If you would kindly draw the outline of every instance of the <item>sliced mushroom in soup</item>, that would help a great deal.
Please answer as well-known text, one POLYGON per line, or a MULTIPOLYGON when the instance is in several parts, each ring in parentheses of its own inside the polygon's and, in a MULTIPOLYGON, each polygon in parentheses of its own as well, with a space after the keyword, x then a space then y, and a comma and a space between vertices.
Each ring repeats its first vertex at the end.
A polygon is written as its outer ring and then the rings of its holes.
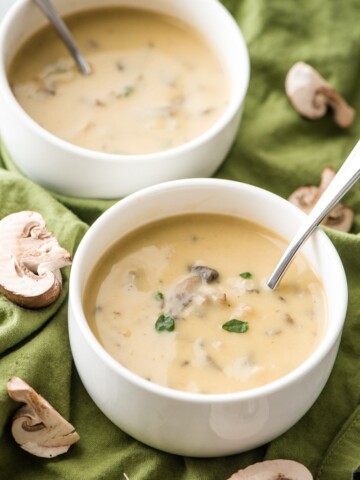
POLYGON ((286 242, 270 231, 256 224, 232 216, 205 214, 190 214, 171 217, 144 226, 121 239, 106 252, 93 271, 86 286, 83 302, 87 320, 98 340, 112 356, 131 371, 150 381, 175 389, 200 393, 223 393, 240 391, 260 386, 282 377, 302 363, 315 349, 322 337, 325 325, 325 303, 322 285, 306 260, 299 254, 276 292, 265 287, 267 277, 286 246, 286 242))

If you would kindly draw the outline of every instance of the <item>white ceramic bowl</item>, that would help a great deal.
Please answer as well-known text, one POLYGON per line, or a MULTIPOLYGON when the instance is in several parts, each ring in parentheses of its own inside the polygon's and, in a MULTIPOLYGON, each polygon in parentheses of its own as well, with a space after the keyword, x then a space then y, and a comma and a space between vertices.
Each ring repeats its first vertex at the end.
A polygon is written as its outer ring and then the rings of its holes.
POLYGON ((82 306, 83 290, 90 273, 100 257, 116 240, 141 225, 169 216, 186 213, 219 213, 233 215, 253 221, 276 232, 286 239, 290 239, 305 218, 305 214, 284 199, 256 187, 226 180, 206 179, 190 179, 165 183, 139 191, 116 204, 100 217, 89 230, 82 241, 75 256, 70 279, 69 314, 69 332, 72 351, 76 366, 87 391, 101 410, 119 427, 140 441, 162 450, 188 456, 218 456, 232 454, 253 448, 272 440, 295 424, 313 404, 327 381, 337 353, 347 306, 347 284, 342 264, 334 247, 323 231, 318 231, 307 241, 302 251, 322 281, 326 297, 328 314, 326 332, 318 348, 302 365, 287 375, 267 385, 251 390, 237 393, 204 395, 177 391, 151 383, 129 371, 108 354, 97 341, 87 323, 82 306))
POLYGON ((229 105, 223 115, 209 130, 190 142, 169 150, 152 154, 130 156, 97 152, 73 145, 48 132, 31 119, 18 103, 9 86, 6 72, 17 50, 33 33, 46 24, 46 20, 31 0, 18 0, 6 15, 0 26, 0 133, 5 146, 16 163, 25 174, 37 182, 54 191, 79 197, 106 198, 115 198, 126 195, 146 186, 169 180, 212 175, 226 156, 238 129, 249 78, 249 61, 247 49, 238 26, 226 9, 216 0, 76 0, 55 0, 54 4, 62 15, 87 9, 110 6, 130 6, 154 10, 180 18, 202 33, 223 63, 229 79, 231 94, 229 105))

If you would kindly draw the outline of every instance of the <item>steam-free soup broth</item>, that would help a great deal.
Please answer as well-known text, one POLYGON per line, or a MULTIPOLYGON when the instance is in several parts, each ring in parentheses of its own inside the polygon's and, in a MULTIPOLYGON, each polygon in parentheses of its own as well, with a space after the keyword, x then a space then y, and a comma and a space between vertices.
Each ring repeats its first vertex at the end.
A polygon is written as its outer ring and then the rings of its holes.
POLYGON ((200 33, 190 26, 172 17, 148 11, 122 8, 108 8, 89 11, 67 17, 66 21, 81 51, 92 67, 92 74, 88 76, 81 74, 64 46, 50 26, 36 33, 18 52, 9 70, 9 80, 14 94, 22 107, 40 125, 62 139, 79 146, 108 153, 131 154, 151 153, 175 147, 194 139, 210 128, 224 112, 228 104, 230 88, 226 74, 220 61, 200 33))
POLYGON ((303 362, 314 350, 322 337, 325 325, 325 301, 322 285, 303 257, 298 255, 276 291, 269 291, 265 282, 286 246, 282 239, 260 226, 237 218, 219 215, 196 214, 175 217, 150 224, 126 236, 106 252, 93 271, 86 287, 83 301, 86 317, 93 332, 105 349, 124 366, 149 381, 175 389, 203 393, 222 393, 240 391, 260 386, 285 375, 303 362))

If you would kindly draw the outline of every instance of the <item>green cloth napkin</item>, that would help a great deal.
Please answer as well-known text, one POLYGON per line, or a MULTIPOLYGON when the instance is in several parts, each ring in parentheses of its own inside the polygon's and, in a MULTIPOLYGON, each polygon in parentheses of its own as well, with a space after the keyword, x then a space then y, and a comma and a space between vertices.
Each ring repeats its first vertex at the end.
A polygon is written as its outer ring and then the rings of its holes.
MULTIPOLYGON (((160 452, 137 442, 117 428, 98 410, 84 389, 72 361, 67 332, 67 299, 69 268, 63 270, 64 291, 56 303, 42 311, 30 311, 16 307, 0 295, 0 478, 21 480, 77 479, 81 480, 122 479, 127 475, 130 480, 225 480, 235 471, 257 461, 274 458, 288 458, 302 462, 310 469, 317 480, 351 480, 353 472, 360 462, 360 238, 360 188, 355 186, 344 201, 356 211, 352 233, 347 234, 326 230, 342 258, 349 283, 349 306, 340 349, 333 372, 324 390, 313 407, 293 428, 269 444, 249 452, 225 458, 203 459, 185 458, 160 452), (20 405, 9 399, 5 385, 11 375, 18 375, 29 383, 75 426, 82 439, 65 454, 51 460, 34 457, 20 449, 11 436, 11 416, 20 405)), ((360 8, 358 0, 287 0, 224 0, 225 5, 240 25, 250 50, 252 73, 243 119, 235 144, 216 176, 254 184, 286 197, 297 187, 304 184, 318 184, 323 166, 330 165, 337 169, 359 137, 360 114, 350 130, 341 130, 334 123, 330 114, 320 120, 312 122, 299 117, 290 105, 284 93, 284 81, 287 70, 299 59, 310 63, 341 92, 351 105, 360 112, 360 8)), ((74 253, 89 224, 111 205, 112 201, 75 199, 51 193, 24 178, 3 149, 0 165, 0 218, 16 211, 27 209, 39 211, 63 247, 74 253)))

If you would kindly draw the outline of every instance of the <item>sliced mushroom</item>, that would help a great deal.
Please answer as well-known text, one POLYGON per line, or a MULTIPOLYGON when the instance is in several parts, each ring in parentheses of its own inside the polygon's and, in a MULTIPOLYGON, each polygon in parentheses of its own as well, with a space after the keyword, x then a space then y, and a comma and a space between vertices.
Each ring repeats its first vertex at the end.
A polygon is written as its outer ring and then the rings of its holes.
POLYGON ((291 194, 288 199, 289 201, 297 206, 301 209, 306 213, 309 214, 313 207, 327 187, 328 187, 335 175, 335 170, 331 167, 326 167, 321 174, 321 180, 319 186, 308 186, 300 187, 291 194))
POLYGON ((281 459, 277 460, 273 460, 261 462, 252 465, 233 474, 228 480, 302 480, 313 480, 313 477, 309 470, 303 465, 297 462, 290 460, 284 460, 281 459))
MULTIPOLYGON (((335 175, 335 170, 331 167, 326 167, 321 174, 321 181, 319 187, 313 186, 304 186, 297 189, 289 196, 288 200, 308 214, 312 209, 318 200, 330 183, 335 175)), ((352 224, 354 215, 351 208, 339 203, 333 208, 323 221, 322 224, 331 228, 346 232, 350 231, 352 224)))
POLYGON ((18 377, 12 377, 7 384, 7 388, 9 395, 13 400, 25 403, 15 414, 12 421, 12 434, 15 440, 23 449, 32 454, 40 457, 51 458, 67 452, 70 446, 79 440, 79 436, 72 425, 63 418, 49 403, 24 381, 18 377))
POLYGON ((195 265, 191 267, 191 273, 197 275, 203 280, 207 283, 210 283, 218 279, 219 275, 218 271, 210 267, 205 266, 201 265, 195 265))
POLYGON ((354 214, 351 208, 350 208, 340 203, 336 205, 326 217, 323 223, 327 226, 334 229, 345 232, 349 232, 352 226, 354 214))
POLYGON ((181 311, 184 308, 191 302, 198 288, 201 284, 201 280, 199 276, 194 275, 188 277, 176 284, 168 296, 165 305, 165 310, 169 312, 171 316, 176 317, 181 311))
POLYGON ((71 264, 71 255, 59 245, 55 237, 46 228, 45 221, 39 213, 30 211, 22 211, 3 218, 0 222, 0 293, 4 294, 8 299, 21 306, 29 308, 40 308, 48 305, 57 299, 60 294, 62 286, 62 280, 60 268, 71 264))
POLYGON ((226 295, 207 285, 217 279, 219 275, 217 271, 210 267, 200 265, 191 267, 191 275, 182 280, 174 286, 166 296, 165 311, 170 313, 171 316, 175 318, 178 314, 196 298, 198 305, 203 304, 215 303, 224 304, 226 301, 226 295))
POLYGON ((295 110, 306 118, 313 119, 318 119, 322 117, 326 114, 328 107, 332 108, 334 112, 334 120, 341 128, 347 128, 351 126, 355 115, 355 110, 351 108, 336 90, 311 66, 303 62, 297 62, 289 71, 286 77, 285 84, 286 93, 295 110))

